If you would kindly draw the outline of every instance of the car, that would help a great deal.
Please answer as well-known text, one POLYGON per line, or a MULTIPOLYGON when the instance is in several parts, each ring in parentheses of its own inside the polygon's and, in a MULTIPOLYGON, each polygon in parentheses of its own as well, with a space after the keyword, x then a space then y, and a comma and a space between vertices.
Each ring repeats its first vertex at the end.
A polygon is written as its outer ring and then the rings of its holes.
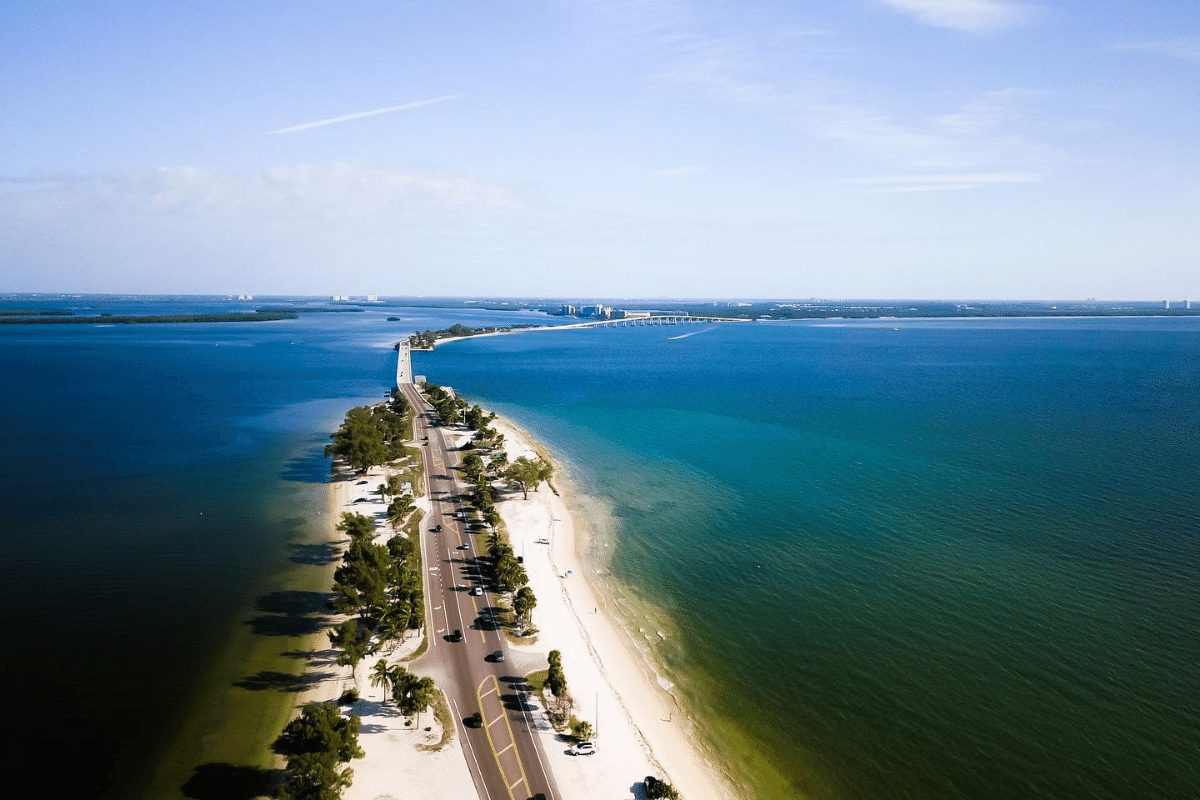
POLYGON ((459 550, 468 550, 470 549, 470 545, 468 543, 464 543, 459 545, 456 549, 459 550))
POLYGON ((568 753, 572 755, 590 755, 596 753, 596 747, 594 743, 585 741, 577 744, 568 750, 568 753))
POLYGON ((438 533, 442 532, 443 528, 444 527, 440 524, 436 524, 431 530, 433 532, 438 533))
POLYGON ((482 727, 483 719, 481 712, 475 712, 465 720, 466 725, 473 728, 478 728, 482 727))
POLYGON ((549 540, 545 538, 538 538, 535 543, 539 544, 543 544, 547 545, 550 544, 549 540))
POLYGON ((499 662, 505 662, 505 656, 502 650, 496 650, 492 655, 494 661, 499 662))
POLYGON ((482 587, 476 586, 471 589, 470 594, 474 596, 480 596, 484 593, 482 587))
POLYGON ((455 642, 460 642, 464 639, 460 629, 455 629, 449 636, 450 641, 455 642))

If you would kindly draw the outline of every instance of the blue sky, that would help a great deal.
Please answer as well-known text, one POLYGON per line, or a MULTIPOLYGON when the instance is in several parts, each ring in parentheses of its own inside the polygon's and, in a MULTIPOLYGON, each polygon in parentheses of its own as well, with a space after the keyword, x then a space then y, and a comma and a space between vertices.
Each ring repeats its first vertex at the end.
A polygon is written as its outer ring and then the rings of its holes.
POLYGON ((8 0, 0 7, 0 291, 606 296, 1200 299, 1200 7, 1195 0, 1008 2, 1004 0, 623 1, 463 2, 32 2, 8 0))

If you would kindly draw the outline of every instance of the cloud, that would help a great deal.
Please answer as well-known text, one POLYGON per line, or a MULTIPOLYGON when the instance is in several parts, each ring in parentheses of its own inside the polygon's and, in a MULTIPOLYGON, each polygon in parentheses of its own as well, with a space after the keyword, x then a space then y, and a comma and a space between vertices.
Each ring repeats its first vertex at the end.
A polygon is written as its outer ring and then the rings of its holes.
POLYGON ((707 171, 707 167, 699 166, 682 166, 670 168, 660 169, 650 173, 655 177, 670 178, 683 177, 698 174, 707 171))
POLYGON ((971 33, 983 33, 1007 29, 1026 22, 1031 16, 1030 7, 996 0, 878 0, 901 13, 906 14, 925 24, 971 33))
POLYGON ((896 175, 850 179, 842 182, 848 186, 858 187, 860 191, 874 193, 897 193, 964 190, 984 188, 997 185, 1027 184, 1037 182, 1041 179, 1039 175, 1030 173, 983 172, 978 173, 896 175))
POLYGON ((1122 51, 1136 51, 1168 56, 1185 60, 1200 62, 1200 35, 1192 35, 1169 40, 1165 40, 1116 44, 1110 49, 1122 51))
POLYGON ((460 97, 461 95, 455 94, 365 111, 314 121, 299 124, 268 132, 267 135, 277 135, 297 132, 355 120, 439 103, 460 97))

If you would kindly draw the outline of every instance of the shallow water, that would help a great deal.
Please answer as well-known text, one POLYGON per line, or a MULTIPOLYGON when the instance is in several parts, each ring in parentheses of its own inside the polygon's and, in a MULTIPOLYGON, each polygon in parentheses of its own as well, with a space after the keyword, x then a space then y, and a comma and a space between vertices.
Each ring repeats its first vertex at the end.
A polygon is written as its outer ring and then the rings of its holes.
POLYGON ((727 751, 747 763, 763 797, 1191 797, 1200 791, 1194 748, 1200 734, 1197 700, 1200 442, 1200 325, 1166 320, 1001 320, 730 326, 678 340, 679 328, 586 331, 457 343, 422 358, 421 370, 515 416, 570 459, 584 488, 611 502, 619 527, 613 572, 677 623, 678 639, 660 647, 660 657, 727 751))

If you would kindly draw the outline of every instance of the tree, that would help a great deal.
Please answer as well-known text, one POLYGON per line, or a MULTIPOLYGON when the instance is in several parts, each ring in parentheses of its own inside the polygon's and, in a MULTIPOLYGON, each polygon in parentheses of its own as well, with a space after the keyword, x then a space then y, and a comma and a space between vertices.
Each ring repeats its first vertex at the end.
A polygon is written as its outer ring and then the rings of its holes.
POLYGON ((514 486, 522 490, 526 500, 529 488, 535 488, 544 480, 549 480, 553 473, 553 467, 543 459, 539 458, 535 461, 525 456, 520 456, 512 463, 504 473, 505 478, 514 486))
POLYGON ((583 720, 578 720, 571 725, 572 733, 578 742, 588 741, 592 738, 593 732, 593 727, 590 722, 583 720))
POLYGON ((427 677, 421 678, 409 672, 401 666, 397 665, 393 669, 391 678, 393 699, 402 713, 408 716, 416 715, 419 724, 419 715, 434 701, 436 688, 433 680, 427 677))
POLYGON ((412 495, 404 494, 394 498, 387 509, 388 519, 394 530, 398 530, 415 508, 412 495))
POLYGON ((531 615, 533 608, 537 606, 537 601, 533 591, 527 586, 523 586, 517 593, 513 601, 513 609, 519 619, 524 619, 527 623, 531 624, 531 615))
POLYGON ((349 512, 343 512, 341 522, 336 526, 338 530, 347 533, 351 540, 358 538, 371 539, 374 534, 374 524, 371 519, 363 515, 349 512))
POLYGON ((372 411, 369 407, 357 407, 349 411, 339 430, 332 435, 333 443, 329 449, 331 454, 343 459, 357 472, 362 473, 372 466, 383 463, 387 460, 388 450, 385 444, 383 433, 375 422, 372 411))
POLYGON ((285 800, 338 800, 344 788, 350 785, 353 773, 349 768, 342 769, 339 765, 364 755, 358 744, 359 718, 353 715, 343 717, 335 704, 328 703, 305 707, 299 716, 288 723, 275 743, 275 750, 287 758, 287 774, 278 795, 285 800))
POLYGON ((553 649, 549 654, 548 659, 549 667, 545 685, 556 698, 562 699, 567 697, 567 683, 561 662, 561 652, 553 649))
POLYGON ((370 682, 373 687, 382 687, 384 690, 384 700, 385 704, 391 685, 391 670, 385 659, 379 659, 371 671, 370 682))
POLYGON ((461 471, 471 482, 476 483, 482 478, 484 470, 484 464, 482 458, 477 454, 472 452, 465 456, 461 465, 461 471))
POLYGON ((364 627, 360 627, 354 619, 345 621, 328 633, 329 640, 333 646, 341 651, 337 659, 339 665, 350 666, 356 689, 357 687, 356 666, 369 651, 370 630, 364 627))
POLYGON ((484 521, 495 531, 501 520, 500 513, 493 507, 489 507, 483 513, 484 521))

